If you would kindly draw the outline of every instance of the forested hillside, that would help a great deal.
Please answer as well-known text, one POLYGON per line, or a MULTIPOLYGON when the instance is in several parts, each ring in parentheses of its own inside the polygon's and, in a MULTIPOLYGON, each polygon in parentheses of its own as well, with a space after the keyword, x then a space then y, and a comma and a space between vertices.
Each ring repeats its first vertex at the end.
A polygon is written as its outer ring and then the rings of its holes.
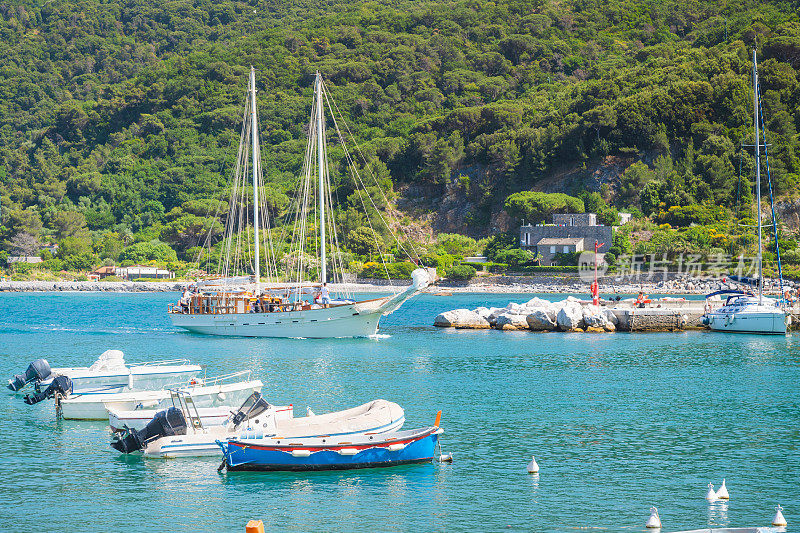
MULTIPOLYGON (((773 188, 779 197, 791 198, 800 188, 800 85, 800 25, 797 2, 614 0, 515 1, 453 0, 317 2, 302 0, 232 1, 144 0, 12 0, 0 5, 0 201, 2 205, 0 246, 11 253, 35 253, 39 243, 60 242, 60 259, 79 269, 101 261, 188 258, 208 225, 209 199, 221 197, 235 160, 249 65, 256 66, 264 164, 272 206, 278 215, 288 205, 287 193, 302 164, 313 77, 320 70, 389 197, 414 220, 440 209, 439 199, 458 197, 458 216, 447 227, 478 237, 490 235, 498 213, 507 206, 512 219, 532 216, 532 208, 513 193, 554 187, 614 216, 613 207, 630 209, 659 224, 721 224, 753 214, 736 207, 750 201, 753 157, 739 146, 752 141, 751 48, 758 49, 773 188), (565 171, 581 178, 562 183, 556 178, 565 171), (141 256, 129 251, 137 242, 148 251, 141 256)), ((344 235, 357 235, 361 220, 348 203, 349 181, 341 178, 338 205, 344 235)), ((725 235, 697 245, 708 248, 744 241, 725 235)))

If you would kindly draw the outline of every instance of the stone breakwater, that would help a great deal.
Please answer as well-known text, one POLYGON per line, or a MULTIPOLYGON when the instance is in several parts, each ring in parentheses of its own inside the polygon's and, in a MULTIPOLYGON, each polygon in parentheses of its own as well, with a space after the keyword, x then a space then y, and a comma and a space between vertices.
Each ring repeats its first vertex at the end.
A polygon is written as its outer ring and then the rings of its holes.
POLYGON ((664 300, 651 303, 645 308, 619 303, 613 307, 606 305, 596 305, 571 297, 554 303, 537 297, 521 304, 513 302, 502 308, 479 307, 475 309, 456 309, 442 313, 435 318, 433 326, 463 329, 484 329, 581 332, 648 331, 671 331, 701 327, 701 318, 704 313, 703 302, 679 300, 664 300))
POLYGON ((59 292, 63 291, 70 292, 169 292, 182 291, 188 282, 102 282, 80 281, 5 281, 0 283, 0 292, 59 292))

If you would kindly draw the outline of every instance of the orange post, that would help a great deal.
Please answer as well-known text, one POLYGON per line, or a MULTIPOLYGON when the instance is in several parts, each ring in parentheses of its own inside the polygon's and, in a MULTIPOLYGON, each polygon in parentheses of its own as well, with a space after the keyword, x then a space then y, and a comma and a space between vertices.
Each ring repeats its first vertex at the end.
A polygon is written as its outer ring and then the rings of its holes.
POLYGON ((263 521, 259 520, 250 520, 246 526, 246 533, 264 533, 264 526, 263 521))

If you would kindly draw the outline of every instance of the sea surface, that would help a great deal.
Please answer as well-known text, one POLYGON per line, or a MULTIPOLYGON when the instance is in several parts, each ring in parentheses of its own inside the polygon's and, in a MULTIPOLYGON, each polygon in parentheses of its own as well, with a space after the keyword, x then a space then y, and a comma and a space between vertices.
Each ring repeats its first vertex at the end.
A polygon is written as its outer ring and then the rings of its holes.
POLYGON ((431 424, 441 408, 444 451, 453 453, 455 462, 344 472, 286 473, 216 473, 220 458, 157 460, 122 456, 108 446, 110 432, 102 422, 57 421, 52 402, 27 407, 18 395, 0 392, 0 529, 7 531, 243 531, 248 519, 262 519, 268 531, 643 531, 651 506, 657 506, 666 532, 714 526, 768 526, 777 504, 782 504, 791 530, 800 527, 800 334, 778 337, 701 332, 633 334, 580 334, 451 330, 431 327, 435 315, 447 309, 528 301, 533 295, 458 294, 451 297, 422 295, 383 320, 379 338, 322 340, 207 337, 173 329, 165 313, 173 294, 34 293, 0 295, 0 378, 24 371, 30 361, 43 356, 54 366, 89 366, 105 349, 122 349, 128 362, 181 357, 206 365, 209 376, 248 368, 265 383, 263 393, 272 404, 294 404, 298 416, 309 406, 318 414, 384 398, 405 407, 407 429, 431 424), (730 503, 710 505, 703 499, 710 481, 718 487, 724 477, 731 495, 730 503), (542 469, 538 476, 527 475, 525 467, 533 453, 542 469))

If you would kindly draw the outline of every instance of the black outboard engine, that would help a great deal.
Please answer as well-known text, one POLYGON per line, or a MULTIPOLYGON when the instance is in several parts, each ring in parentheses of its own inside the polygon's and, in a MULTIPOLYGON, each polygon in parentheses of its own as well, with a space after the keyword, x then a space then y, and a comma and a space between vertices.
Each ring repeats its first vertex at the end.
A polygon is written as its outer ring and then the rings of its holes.
POLYGON ((254 392, 248 397, 233 417, 232 422, 235 428, 244 421, 254 417, 264 412, 271 406, 263 397, 260 393, 254 392))
POLYGON ((175 407, 171 407, 167 409, 158 412, 148 424, 140 431, 132 430, 128 430, 121 436, 110 443, 112 447, 123 453, 132 453, 141 450, 151 441, 162 437, 180 435, 185 435, 187 430, 187 426, 185 418, 181 410, 175 407))
POLYGON ((30 363, 25 373, 16 375, 8 381, 8 388, 13 391, 16 392, 32 381, 41 381, 47 379, 51 373, 51 369, 48 363, 45 359, 38 359, 30 363))
POLYGON ((55 397, 56 393, 65 396, 71 393, 73 389, 73 384, 71 379, 66 376, 58 376, 53 379, 51 384, 43 391, 32 394, 27 394, 24 399, 25 404, 32 405, 38 403, 46 399, 55 397))

